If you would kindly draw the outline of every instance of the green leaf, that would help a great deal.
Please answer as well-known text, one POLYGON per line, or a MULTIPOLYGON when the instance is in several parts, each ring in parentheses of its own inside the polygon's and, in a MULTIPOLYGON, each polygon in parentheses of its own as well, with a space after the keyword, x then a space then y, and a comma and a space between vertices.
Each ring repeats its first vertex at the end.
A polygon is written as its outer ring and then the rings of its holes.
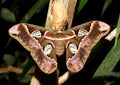
POLYGON ((7 0, 1 0, 0 3, 1 4, 2 4, 7 0))
POLYGON ((34 62, 32 58, 31 57, 25 66, 21 75, 20 74, 19 82, 21 82, 21 81, 27 73, 32 66, 33 66, 34 62))
POLYGON ((15 61, 14 56, 13 56, 9 54, 4 54, 3 58, 4 62, 8 65, 13 65, 15 61))
POLYGON ((102 15, 103 15, 109 5, 111 4, 112 0, 105 0, 104 7, 103 5, 102 15))
POLYGON ((88 0, 80 0, 78 1, 77 14, 82 10, 83 6, 84 7, 88 0))
POLYGON ((39 13, 43 8, 46 4, 47 4, 49 0, 38 0, 30 9, 20 22, 28 22, 33 15, 39 10, 39 13))
MULTIPOLYGON (((20 22, 23 23, 28 22, 35 13, 39 11, 39 13, 48 2, 50 0, 38 0, 30 9, 23 18, 22 18, 20 22)), ((13 38, 10 37, 7 43, 5 48, 9 47, 8 46, 11 42, 13 38)))
MULTIPOLYGON (((98 68, 96 72, 94 74, 92 80, 93 80, 97 78, 103 77, 110 76, 112 71, 118 62, 119 62, 120 58, 120 39, 118 39, 117 45, 115 50, 113 45, 113 47, 105 58, 101 64, 98 68)), ((92 83, 94 83, 97 81, 92 81, 91 80, 90 85, 95 85, 92 83)), ((98 80, 97 82, 98 83, 98 80)))
POLYGON ((32 77, 32 75, 26 74, 21 80, 20 82, 23 83, 29 83, 32 77))
POLYGON ((117 41, 120 34, 120 15, 119 13, 118 23, 116 29, 116 35, 114 47, 115 49, 117 45, 117 41))
POLYGON ((6 44, 5 46, 5 50, 7 48, 13 39, 12 37, 9 37, 9 39, 6 44))
POLYGON ((112 71, 111 76, 118 78, 120 78, 120 72, 113 72, 112 71))
POLYGON ((17 21, 16 20, 15 16, 13 12, 6 8, 1 8, 0 15, 0 16, 2 19, 13 23, 17 21))

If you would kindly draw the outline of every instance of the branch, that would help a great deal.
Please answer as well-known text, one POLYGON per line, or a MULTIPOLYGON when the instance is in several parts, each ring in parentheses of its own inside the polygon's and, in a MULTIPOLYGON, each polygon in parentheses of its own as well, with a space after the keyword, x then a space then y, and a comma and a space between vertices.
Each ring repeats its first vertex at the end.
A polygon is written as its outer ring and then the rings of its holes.
MULTIPOLYGON (((67 29, 71 28, 73 18, 76 4, 77 2, 77 0, 50 0, 49 5, 48 12, 46 20, 45 28, 49 30, 50 29, 59 31, 60 30, 64 30, 64 29, 66 26, 67 23, 67 29), (58 5, 59 3, 59 7, 58 5), (67 19, 66 17, 67 15, 67 19)), ((60 77, 58 79, 58 84, 61 84, 65 82, 69 78, 70 74, 71 73, 67 71, 67 72, 60 77)), ((40 83, 38 83, 36 84, 34 81, 38 82, 36 81, 40 82, 38 79, 33 77, 31 81, 31 84, 30 85, 40 85, 40 83), (32 83, 33 82, 35 83, 32 83)))
MULTIPOLYGON (((23 72, 23 69, 22 68, 18 68, 11 66, 6 67, 0 68, 0 74, 11 72, 19 74, 23 72)), ((28 72, 28 74, 33 74, 35 69, 35 67, 32 67, 28 72)))
POLYGON ((105 39, 111 41, 116 37, 116 28, 110 33, 108 33, 110 34, 106 36, 105 39))
POLYGON ((58 82, 59 85, 60 85, 66 82, 68 79, 70 75, 70 72, 68 70, 67 72, 63 74, 63 75, 59 77, 58 82))

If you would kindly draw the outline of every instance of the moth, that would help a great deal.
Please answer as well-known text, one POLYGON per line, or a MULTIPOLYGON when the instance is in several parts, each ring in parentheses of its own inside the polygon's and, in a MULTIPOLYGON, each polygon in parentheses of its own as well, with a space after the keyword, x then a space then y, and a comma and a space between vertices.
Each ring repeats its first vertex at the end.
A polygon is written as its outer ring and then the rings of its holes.
POLYGON ((66 67, 67 67, 69 71, 74 73, 78 72, 83 68, 85 63, 89 56, 91 50, 99 40, 109 32, 110 28, 110 26, 104 22, 95 20, 96 21, 91 21, 74 27, 70 29, 64 31, 60 31, 48 30, 43 27, 31 24, 23 23, 22 23, 15 25, 9 29, 9 32, 10 36, 17 40, 21 45, 29 51, 30 51, 32 57, 38 66, 44 73, 49 74, 54 72, 57 68, 57 56, 62 56, 60 55, 66 54, 66 67))

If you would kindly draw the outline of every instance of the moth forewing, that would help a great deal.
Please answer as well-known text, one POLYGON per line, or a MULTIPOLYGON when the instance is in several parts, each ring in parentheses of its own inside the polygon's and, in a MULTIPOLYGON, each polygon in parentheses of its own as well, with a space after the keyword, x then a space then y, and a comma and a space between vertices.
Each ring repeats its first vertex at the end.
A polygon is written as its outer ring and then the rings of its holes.
POLYGON ((110 29, 110 26, 103 22, 99 21, 92 21, 94 22, 90 22, 92 23, 90 24, 87 23, 85 26, 85 24, 81 25, 78 25, 80 26, 73 29, 77 32, 78 32, 78 35, 75 36, 83 35, 82 36, 85 34, 85 36, 83 37, 81 42, 79 42, 79 46, 77 51, 70 59, 69 57, 66 63, 67 67, 69 70, 69 71, 73 72, 77 72, 81 70, 83 67, 85 63, 89 56, 91 50, 94 46, 101 38, 102 37, 108 33, 110 29), (85 27, 89 27, 88 29, 89 29, 88 33, 85 29, 85 31, 81 30, 79 34, 79 29, 83 28, 85 27), (87 25, 88 24, 89 25, 87 26, 87 25))
MULTIPOLYGON (((35 37, 39 38, 37 37, 41 36, 40 32, 36 29, 38 28, 33 28, 34 30, 31 36, 30 29, 33 29, 31 28, 26 28, 28 27, 24 24, 18 24, 14 26, 9 29, 9 32, 10 36, 17 40, 21 45, 29 51, 30 51, 30 52, 32 56, 32 57, 38 66, 44 73, 49 74, 54 72, 57 68, 57 64, 55 60, 53 59, 52 59, 45 54, 40 43, 39 43, 37 39, 33 38, 35 37)), ((47 54, 51 52, 51 48, 50 46, 47 46, 46 50, 47 54), (50 48, 49 52, 47 49, 47 48, 50 48)))

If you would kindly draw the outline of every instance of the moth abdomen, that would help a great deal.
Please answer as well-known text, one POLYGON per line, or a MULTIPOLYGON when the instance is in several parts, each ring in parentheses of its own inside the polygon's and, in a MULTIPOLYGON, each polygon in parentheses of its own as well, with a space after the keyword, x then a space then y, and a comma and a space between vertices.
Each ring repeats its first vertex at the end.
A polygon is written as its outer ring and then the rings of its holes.
POLYGON ((65 48, 64 41, 62 40, 58 40, 57 42, 56 40, 55 49, 56 55, 61 56, 63 53, 64 55, 65 48))

